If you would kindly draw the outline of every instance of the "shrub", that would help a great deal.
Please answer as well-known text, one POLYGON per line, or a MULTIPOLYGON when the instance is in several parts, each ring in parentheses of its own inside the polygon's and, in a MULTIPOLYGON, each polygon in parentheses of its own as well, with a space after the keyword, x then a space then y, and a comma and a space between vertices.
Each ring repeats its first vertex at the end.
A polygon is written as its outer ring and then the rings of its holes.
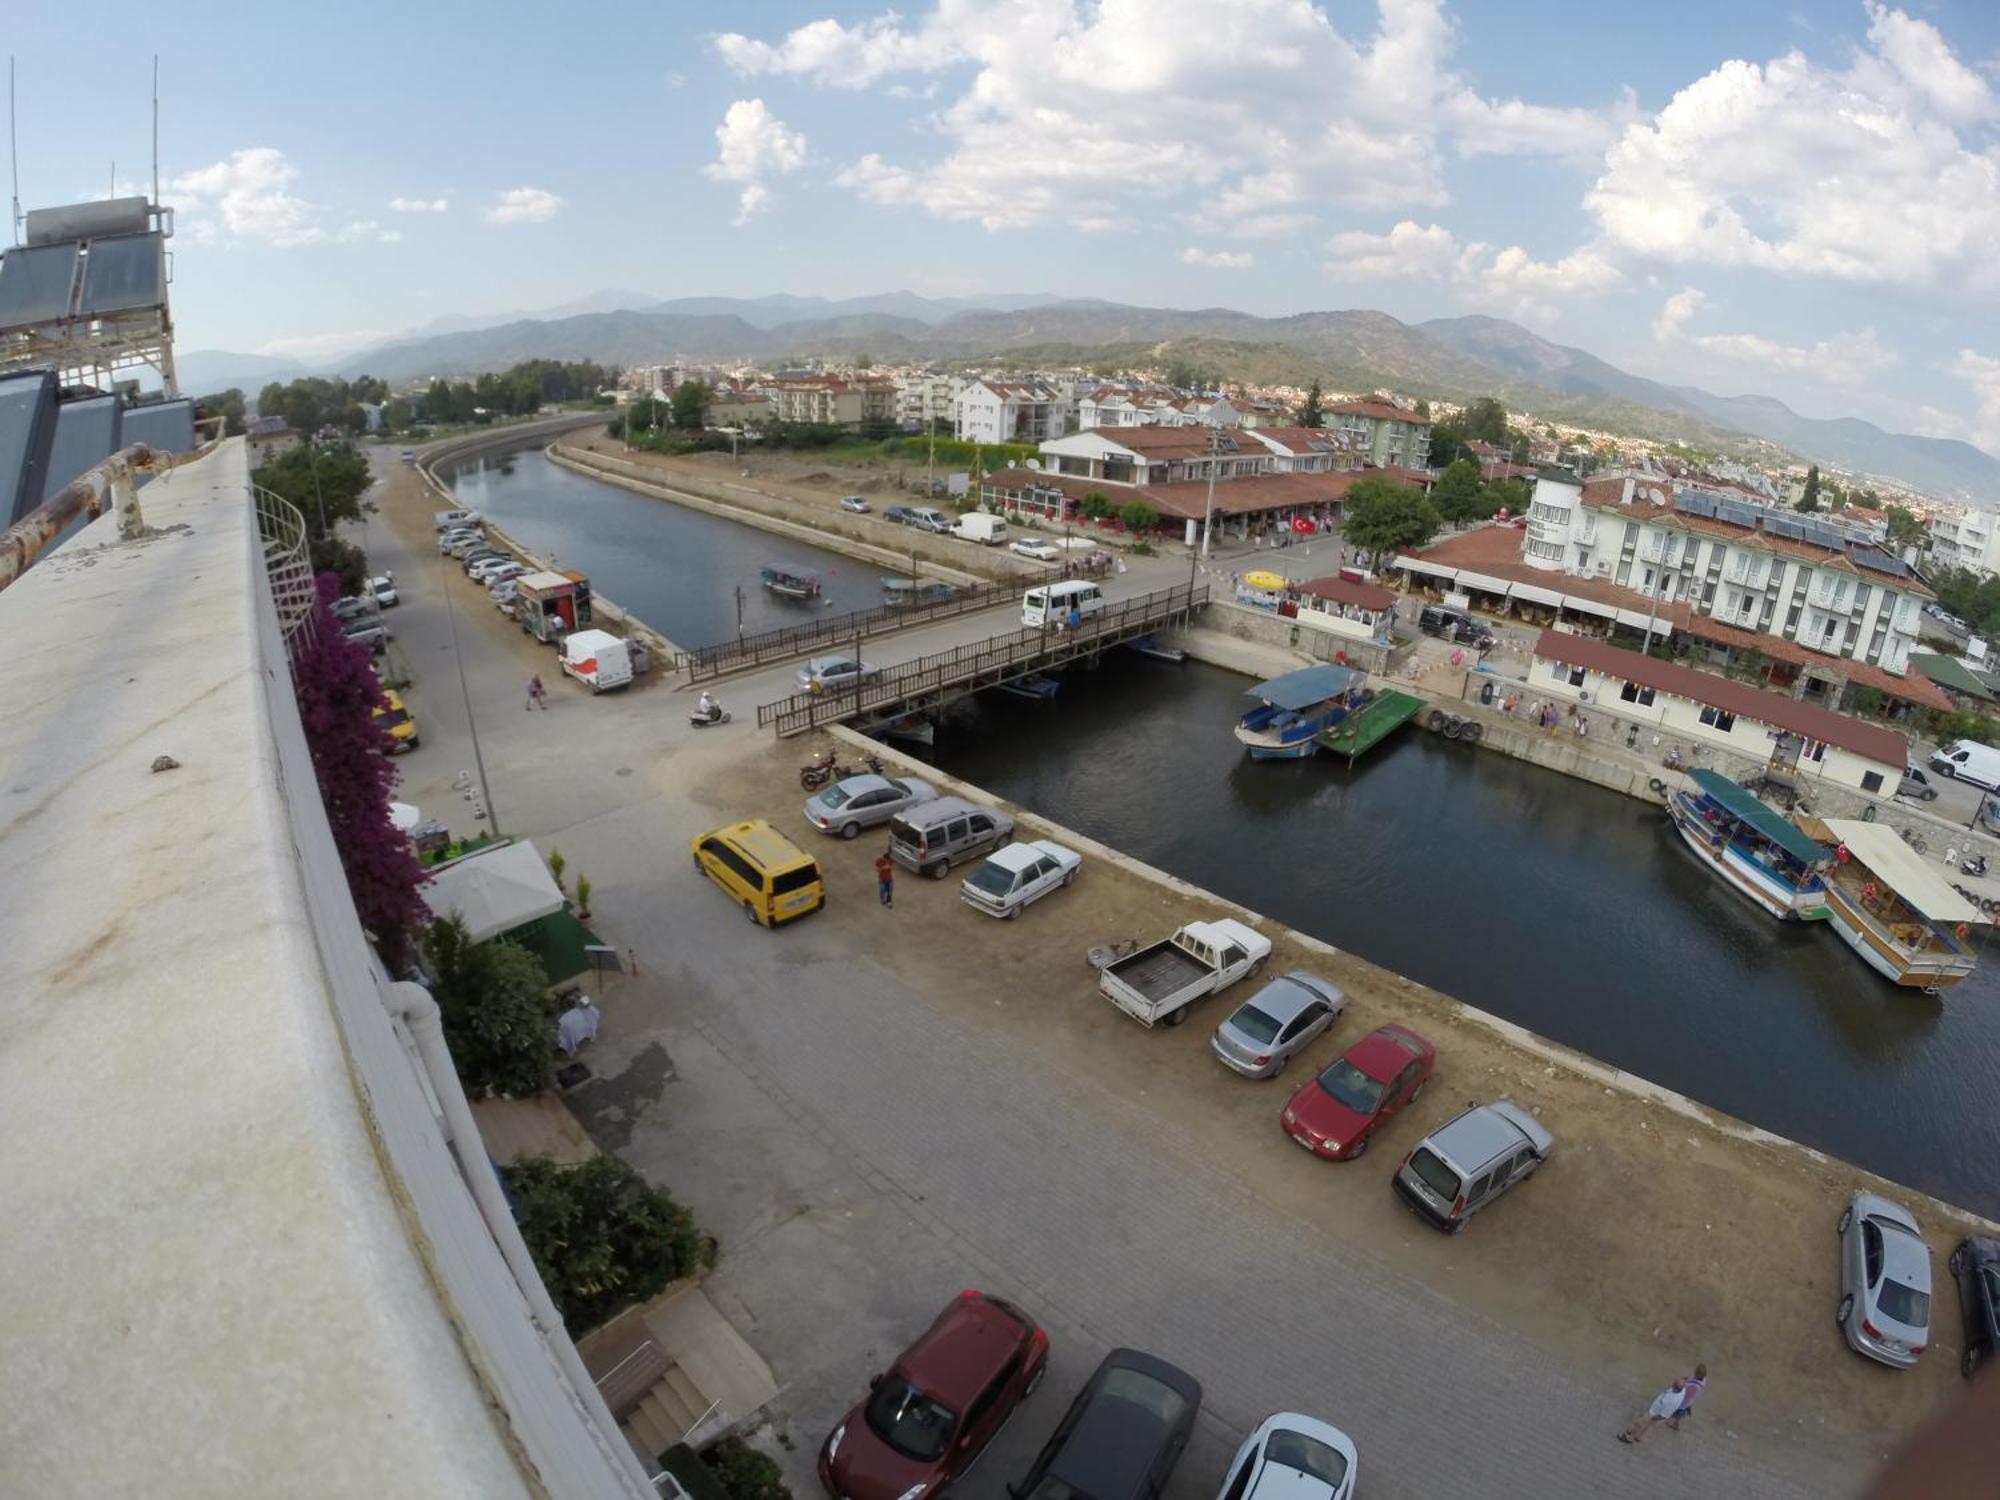
POLYGON ((472 943, 462 921, 454 914, 435 921, 425 934, 424 947, 448 1048, 467 1096, 527 1097, 550 1085, 556 1060, 556 1005, 547 997, 548 979, 541 960, 521 947, 503 942, 472 943))
POLYGON ((1142 501, 1135 500, 1126 504, 1119 512, 1120 521, 1126 530, 1141 537, 1159 525, 1160 517, 1156 509, 1142 501))
POLYGON ((698 1232, 690 1212, 618 1158, 599 1154, 578 1165, 565 1167, 546 1157, 530 1157, 502 1169, 519 1227, 546 1285, 573 1337, 598 1326, 628 1305, 652 1297, 671 1283, 714 1263, 714 1245, 698 1232))
POLYGON ((1081 517, 1088 520, 1102 519, 1113 514, 1113 508, 1108 499, 1101 493, 1093 490, 1084 496, 1078 508, 1078 512, 1081 517))
POLYGON ((710 1466, 729 1500, 791 1500, 791 1493, 784 1482, 782 1469, 774 1459, 736 1438, 728 1438, 714 1445, 703 1454, 703 1461, 710 1466))

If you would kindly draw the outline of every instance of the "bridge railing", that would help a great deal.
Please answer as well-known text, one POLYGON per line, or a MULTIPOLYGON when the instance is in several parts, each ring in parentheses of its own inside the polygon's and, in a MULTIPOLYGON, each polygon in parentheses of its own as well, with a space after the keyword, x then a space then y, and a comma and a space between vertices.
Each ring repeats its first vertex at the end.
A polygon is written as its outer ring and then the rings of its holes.
POLYGON ((1182 585, 1106 605, 1072 630, 1052 622, 1042 629, 1026 628, 929 655, 884 670, 868 680, 822 691, 798 693, 758 707, 758 726, 774 725, 781 738, 864 712, 998 683, 1039 669, 1059 666, 1134 638, 1208 602, 1208 586, 1182 585))
POLYGON ((686 672, 690 682, 712 679, 733 671, 764 665, 911 625, 983 610, 1016 597, 1035 584, 1030 579, 969 586, 958 586, 950 597, 909 605, 883 605, 768 630, 682 652, 675 657, 674 669, 686 672))

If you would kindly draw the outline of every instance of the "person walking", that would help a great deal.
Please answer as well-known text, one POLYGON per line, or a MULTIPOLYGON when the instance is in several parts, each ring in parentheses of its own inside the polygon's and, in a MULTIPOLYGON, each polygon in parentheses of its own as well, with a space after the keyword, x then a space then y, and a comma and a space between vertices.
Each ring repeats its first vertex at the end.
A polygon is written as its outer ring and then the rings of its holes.
POLYGON ((532 676, 528 687, 526 708, 531 711, 537 706, 546 711, 546 695, 544 686, 538 674, 532 676))
POLYGON ((1683 1382, 1682 1402, 1669 1422, 1670 1428, 1677 1433, 1680 1429, 1682 1421, 1691 1415, 1697 1398, 1705 1387, 1707 1373, 1705 1363, 1697 1363, 1692 1377, 1683 1382))
POLYGON ((880 902, 884 907, 893 907, 893 898, 895 867, 895 862, 886 850, 876 858, 874 864, 878 882, 878 891, 880 902))
POLYGON ((1637 1445, 1658 1424, 1672 1420, 1680 1410, 1687 1382, 1681 1377, 1676 1377, 1669 1388, 1658 1395, 1643 1414, 1634 1420, 1632 1424, 1618 1434, 1618 1441, 1637 1445))

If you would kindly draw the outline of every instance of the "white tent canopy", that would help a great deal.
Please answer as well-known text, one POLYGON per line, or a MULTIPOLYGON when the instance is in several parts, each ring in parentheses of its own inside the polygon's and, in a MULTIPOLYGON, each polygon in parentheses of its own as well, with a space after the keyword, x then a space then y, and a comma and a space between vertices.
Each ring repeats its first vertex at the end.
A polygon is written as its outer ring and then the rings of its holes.
POLYGON ((1947 880, 1885 824, 1855 820, 1823 819, 1824 827, 1856 858, 1925 918, 1944 924, 1984 922, 1986 918, 1954 890, 1947 880))
POLYGON ((477 943, 563 909, 564 898, 532 842, 522 841, 476 854, 434 873, 420 892, 435 917, 456 913, 462 918, 472 941, 477 943))

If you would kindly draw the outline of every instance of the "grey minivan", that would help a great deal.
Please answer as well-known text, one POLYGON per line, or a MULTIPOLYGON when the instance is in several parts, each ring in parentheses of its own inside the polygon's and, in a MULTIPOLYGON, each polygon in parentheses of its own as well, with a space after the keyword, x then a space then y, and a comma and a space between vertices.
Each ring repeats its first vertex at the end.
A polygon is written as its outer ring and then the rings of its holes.
POLYGON ((940 879, 946 875, 952 864, 984 855, 1013 837, 1014 823, 1006 814, 976 805, 960 797, 948 796, 910 808, 891 822, 889 852, 892 858, 909 870, 940 879))
POLYGON ((1449 1233, 1460 1232, 1469 1218, 1537 1169, 1553 1150, 1553 1137, 1531 1114, 1508 1100, 1472 1107, 1424 1139, 1402 1162, 1392 1181, 1397 1195, 1432 1226, 1449 1233))

